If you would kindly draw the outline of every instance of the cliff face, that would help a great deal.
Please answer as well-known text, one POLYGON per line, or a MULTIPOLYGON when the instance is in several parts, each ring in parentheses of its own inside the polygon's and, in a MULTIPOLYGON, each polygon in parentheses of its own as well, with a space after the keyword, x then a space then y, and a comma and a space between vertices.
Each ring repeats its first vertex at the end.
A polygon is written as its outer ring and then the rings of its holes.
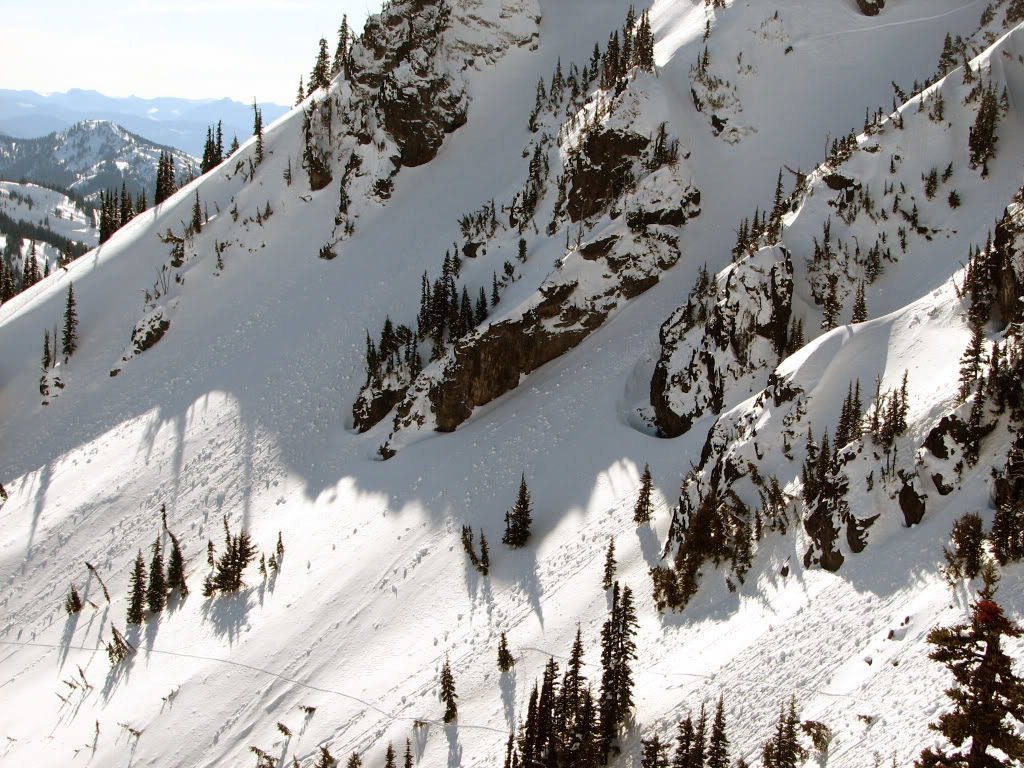
POLYGON ((639 296, 658 283, 660 274, 680 260, 680 237, 688 220, 700 214, 701 193, 686 180, 686 157, 664 121, 649 105, 662 85, 646 74, 635 70, 613 90, 572 97, 555 89, 530 118, 536 134, 522 154, 530 159, 522 190, 501 207, 500 217, 494 200, 460 222, 464 243, 457 253, 450 289, 436 286, 434 290, 456 297, 458 269, 501 251, 517 253, 517 264, 506 260, 500 281, 495 273, 491 305, 499 294, 513 289, 521 296, 519 305, 476 319, 476 328, 423 322, 430 308, 422 308, 410 353, 432 335, 431 362, 422 371, 398 362, 366 383, 353 407, 353 423, 359 432, 370 429, 398 404, 383 454, 389 455, 421 428, 450 432, 472 415, 473 410, 517 387, 523 377, 573 348, 602 324, 624 302, 639 296), (549 253, 562 242, 552 268, 545 273, 532 254, 541 248, 549 253), (524 280, 537 280, 536 289, 524 292, 524 280), (549 216, 542 235, 537 221, 549 216))
POLYGON ((535 0, 513 0, 501 3, 465 2, 450 4, 444 0, 410 0, 393 4, 384 13, 369 17, 360 42, 353 47, 349 76, 362 92, 363 98, 374 102, 382 126, 397 143, 401 165, 419 166, 434 158, 445 136, 465 123, 469 104, 464 69, 498 59, 509 47, 526 44, 536 38, 539 13, 535 0))
POLYGON ((659 434, 665 437, 676 437, 688 431, 695 420, 707 413, 719 413, 738 398, 746 397, 757 381, 759 371, 763 376, 777 365, 787 345, 793 288, 793 265, 788 251, 782 247, 763 248, 713 278, 704 272, 684 304, 666 320, 660 331, 661 352, 651 382, 651 399, 659 434))

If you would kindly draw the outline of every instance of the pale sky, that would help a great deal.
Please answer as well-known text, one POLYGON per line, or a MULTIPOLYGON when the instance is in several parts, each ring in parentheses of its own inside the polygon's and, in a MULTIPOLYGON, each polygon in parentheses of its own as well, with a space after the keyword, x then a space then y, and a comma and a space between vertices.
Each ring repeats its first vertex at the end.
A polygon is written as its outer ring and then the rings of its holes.
POLYGON ((3 88, 55 92, 74 88, 91 89, 110 96, 205 98, 229 97, 248 104, 254 98, 290 106, 294 101, 300 73, 307 81, 322 37, 326 37, 332 57, 343 13, 359 32, 368 13, 380 11, 380 0, 185 0, 176 3, 165 0, 2 0, 3 88))

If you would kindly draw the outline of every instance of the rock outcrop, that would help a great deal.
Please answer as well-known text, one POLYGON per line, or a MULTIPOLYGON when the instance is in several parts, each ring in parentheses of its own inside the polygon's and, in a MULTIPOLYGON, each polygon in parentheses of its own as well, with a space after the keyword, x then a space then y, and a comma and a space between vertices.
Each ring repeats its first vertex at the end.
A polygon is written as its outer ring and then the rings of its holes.
POLYGON ((761 387, 771 370, 777 365, 786 346, 790 318, 793 286, 793 267, 788 251, 780 247, 763 249, 724 270, 714 279, 703 271, 684 305, 665 321, 660 330, 661 353, 651 381, 651 399, 659 435, 674 438, 689 430, 694 421, 706 413, 720 413, 725 406, 761 387))

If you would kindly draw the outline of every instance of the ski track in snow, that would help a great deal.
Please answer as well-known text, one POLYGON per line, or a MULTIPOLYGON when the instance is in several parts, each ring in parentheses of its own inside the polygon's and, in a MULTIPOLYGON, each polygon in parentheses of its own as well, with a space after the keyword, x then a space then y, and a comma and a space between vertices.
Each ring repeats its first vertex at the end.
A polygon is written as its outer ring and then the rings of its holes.
POLYGON ((825 33, 810 36, 800 39, 801 42, 807 42, 847 35, 873 32, 883 29, 934 21, 949 17, 963 12, 983 2, 983 0, 973 0, 963 7, 933 15, 917 17, 900 21, 896 21, 857 28, 851 28, 835 32, 825 33))

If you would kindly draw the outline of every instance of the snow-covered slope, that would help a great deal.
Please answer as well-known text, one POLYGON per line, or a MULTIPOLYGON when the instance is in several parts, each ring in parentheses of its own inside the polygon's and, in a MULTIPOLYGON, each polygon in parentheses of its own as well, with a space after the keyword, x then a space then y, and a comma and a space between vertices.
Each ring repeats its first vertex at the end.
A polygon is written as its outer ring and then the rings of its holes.
MULTIPOLYGON (((0 693, 0 760, 6 764, 254 765, 253 747, 308 768, 324 744, 339 759, 359 750, 366 764, 382 764, 389 740, 427 766, 496 766, 550 654, 562 663, 580 627, 590 684, 600 681, 600 632, 610 597, 600 586, 604 551, 615 535, 619 579, 633 588, 638 610, 635 712, 619 741, 618 766, 638 763, 641 736, 671 737, 681 716, 724 693, 733 755, 756 764, 782 701, 795 694, 804 718, 824 722, 834 734, 826 759, 833 767, 909 761, 937 737, 926 725, 944 705, 945 674, 927 658, 927 629, 962 619, 971 594, 961 586, 952 595, 938 571, 951 523, 965 509, 988 509, 988 467, 1004 463, 1007 431, 983 445, 982 459, 910 529, 879 478, 870 493, 861 474, 849 504, 859 518, 875 515, 869 546, 834 573, 805 560, 811 535, 795 521, 764 538, 742 585, 708 577, 682 613, 657 611, 649 571, 660 563, 679 483, 710 443, 720 455, 766 456, 765 477, 789 460, 751 433, 780 434, 785 412, 763 393, 773 360, 715 415, 705 412, 676 440, 655 438, 649 385, 662 349, 657 329, 681 305, 704 263, 713 276, 728 265, 740 220, 768 206, 780 165, 809 172, 822 162, 827 138, 844 136, 902 86, 933 74, 945 34, 972 36, 984 6, 955 0, 902 0, 867 18, 852 0, 726 5, 657 0, 650 8, 656 71, 627 74, 620 94, 591 83, 590 122, 628 118, 639 135, 652 139, 661 121, 680 142, 679 162, 657 170, 671 189, 700 189, 699 214, 647 225, 677 240, 678 256, 657 267, 657 282, 634 294, 582 248, 614 235, 629 244, 660 186, 628 188, 610 190, 601 207, 554 215, 573 119, 562 104, 530 131, 539 77, 549 86, 556 63, 581 65, 624 23, 628 2, 458 0, 446 19, 434 2, 392 3, 353 51, 353 73, 264 129, 262 164, 253 139, 226 163, 120 229, 106 244, 0 306, 0 479, 9 497, 0 508, 0 693), (386 321, 414 328, 423 273, 437 278, 445 252, 468 245, 458 221, 493 200, 500 211, 525 190, 534 149, 545 133, 548 176, 531 226, 503 225, 462 264, 458 280, 472 298, 513 267, 479 333, 540 306, 544 291, 570 277, 586 289, 580 305, 615 304, 584 338, 469 413, 450 433, 408 428, 388 462, 377 454, 395 427, 393 416, 359 434, 351 410, 366 382, 365 339, 386 321), (128 578, 136 553, 172 536, 182 545, 191 594, 137 628, 125 628, 128 578), (252 565, 238 594, 203 598, 207 541, 222 551, 224 518, 269 556, 281 532, 285 550, 279 571, 263 579, 252 565), (64 386, 44 408, 39 390, 39 337, 60 320, 72 282, 80 320, 78 351, 49 370, 64 386), (533 538, 521 551, 497 545, 523 473, 534 501, 533 538), (492 541, 490 574, 481 577, 459 545, 462 524, 492 541), (645 462, 655 478, 655 522, 638 528, 631 513, 645 462), (460 699, 457 723, 442 725, 437 675, 447 656, 460 699), (113 668, 103 648, 116 626, 139 651, 113 668), (517 658, 514 672, 501 676, 493 663, 502 631, 517 658), (69 619, 62 600, 72 582, 88 603, 69 619), (189 225, 198 199, 202 231, 189 225)), ((805 261, 834 195, 818 176, 787 216, 783 243, 793 254, 793 304, 811 342, 775 369, 775 379, 799 385, 814 425, 827 423, 855 377, 895 387, 904 368, 912 371, 905 462, 950 404, 966 333, 951 275, 1019 188, 1018 30, 987 55, 1010 100, 986 182, 962 161, 965 122, 933 126, 906 104, 902 153, 906 185, 950 151, 964 212, 991 211, 926 222, 950 237, 917 238, 868 299, 871 321, 820 334, 805 261)), ((1020 566, 1008 566, 998 595, 1011 617, 1024 613, 1020 566)), ((881 150, 855 153, 842 175, 873 180, 881 150)), ((962 77, 954 71, 944 85, 951 114, 962 77)), ((940 215, 946 188, 917 215, 940 215)), ((457 359, 459 344, 445 344, 435 365, 457 359)), ((750 257, 777 263, 777 247, 750 257)))
POLYGON ((33 184, 0 181, 0 212, 15 221, 22 221, 41 226, 68 240, 94 247, 98 241, 98 234, 91 210, 84 210, 68 197, 60 192, 33 184))
POLYGON ((16 139, 0 135, 0 177, 13 180, 28 179, 69 188, 86 197, 108 189, 120 189, 123 180, 133 197, 144 189, 150 198, 155 185, 157 161, 162 150, 172 154, 178 176, 182 179, 199 173, 199 161, 182 151, 152 143, 109 121, 90 120, 78 123, 66 129, 35 139, 16 139))

